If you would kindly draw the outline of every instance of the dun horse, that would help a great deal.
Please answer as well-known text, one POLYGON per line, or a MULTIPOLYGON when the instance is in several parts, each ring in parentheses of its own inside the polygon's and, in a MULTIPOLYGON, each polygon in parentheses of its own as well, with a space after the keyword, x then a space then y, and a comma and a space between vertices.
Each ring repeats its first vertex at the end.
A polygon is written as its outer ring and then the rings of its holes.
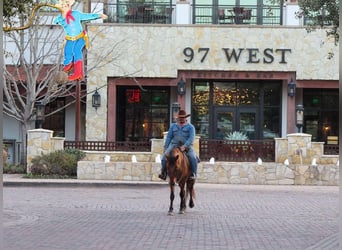
POLYGON ((166 156, 166 166, 169 178, 170 194, 170 204, 169 208, 168 215, 173 215, 173 203, 175 195, 174 194, 175 188, 175 184, 178 183, 180 190, 180 208, 179 213, 184 215, 186 208, 186 203, 188 196, 190 196, 189 203, 189 207, 192 208, 194 207, 194 203, 193 199, 195 194, 194 189, 195 180, 190 177, 191 172, 190 168, 190 164, 188 158, 185 153, 184 153, 176 146, 171 152, 169 156, 166 156))

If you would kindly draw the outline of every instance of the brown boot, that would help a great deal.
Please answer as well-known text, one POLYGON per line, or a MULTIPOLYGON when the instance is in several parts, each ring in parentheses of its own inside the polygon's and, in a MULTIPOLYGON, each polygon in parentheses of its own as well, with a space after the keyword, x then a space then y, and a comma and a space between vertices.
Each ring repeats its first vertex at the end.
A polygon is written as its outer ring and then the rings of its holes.
POLYGON ((158 177, 163 180, 166 180, 167 176, 167 174, 165 170, 162 170, 161 175, 160 173, 158 177))

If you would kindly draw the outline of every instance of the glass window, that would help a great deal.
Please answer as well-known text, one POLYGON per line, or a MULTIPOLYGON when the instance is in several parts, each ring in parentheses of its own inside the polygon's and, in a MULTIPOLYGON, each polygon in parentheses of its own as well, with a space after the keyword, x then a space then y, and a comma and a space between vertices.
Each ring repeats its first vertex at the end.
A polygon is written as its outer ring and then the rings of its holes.
POLYGON ((112 15, 115 22, 124 23, 171 23, 171 19, 174 8, 172 1, 168 0, 160 0, 156 1, 152 0, 118 0, 117 4, 106 4, 106 12, 110 18, 112 15))
POLYGON ((191 120, 195 127, 197 136, 198 135, 202 137, 200 138, 208 138, 209 136, 209 116, 210 94, 210 86, 209 82, 199 82, 193 85, 192 98, 192 107, 191 120))
POLYGON ((259 103, 260 93, 259 88, 260 88, 258 83, 238 83, 237 87, 236 98, 238 102, 238 104, 243 105, 258 105, 259 103))
POLYGON ((117 141, 140 141, 147 140, 151 138, 163 138, 163 132, 167 132, 169 125, 169 103, 170 97, 169 92, 169 88, 147 87, 140 88, 136 87, 118 87, 118 94, 117 98, 118 102, 117 119, 117 141))
POLYGON ((237 103, 237 90, 236 85, 235 83, 219 82, 214 82, 213 91, 213 104, 216 105, 236 105, 237 103))
POLYGON ((269 139, 281 136, 281 82, 252 82, 244 82, 240 81, 234 82, 212 81, 214 82, 194 82, 192 96, 192 122, 196 129, 196 133, 203 138, 224 139, 226 134, 235 130, 240 131, 249 132, 249 139, 269 139))
POLYGON ((316 141, 327 142, 327 136, 338 136, 339 132, 339 123, 338 119, 339 105, 339 93, 337 89, 303 89, 304 121, 303 132, 308 133, 312 135, 312 140, 316 141))
POLYGON ((264 105, 266 106, 270 106, 279 105, 279 100, 281 97, 281 86, 278 87, 280 88, 274 88, 274 83, 265 83, 264 86, 264 105))
POLYGON ((282 5, 280 1, 266 0, 196 0, 194 3, 194 11, 193 9, 194 17, 194 24, 202 24, 206 23, 221 24, 251 24, 258 25, 262 24, 267 25, 282 25, 282 5))
POLYGON ((278 137, 280 137, 280 124, 281 120, 280 113, 280 108, 278 107, 264 107, 264 111, 263 113, 264 117, 263 128, 263 138, 266 139, 270 139, 278 137))
POLYGON ((45 119, 43 123, 43 128, 48 129, 54 131, 54 136, 61 137, 65 137, 65 98, 59 98, 54 101, 50 103, 45 106, 45 119), (54 112, 57 112, 51 115, 50 114, 54 112))

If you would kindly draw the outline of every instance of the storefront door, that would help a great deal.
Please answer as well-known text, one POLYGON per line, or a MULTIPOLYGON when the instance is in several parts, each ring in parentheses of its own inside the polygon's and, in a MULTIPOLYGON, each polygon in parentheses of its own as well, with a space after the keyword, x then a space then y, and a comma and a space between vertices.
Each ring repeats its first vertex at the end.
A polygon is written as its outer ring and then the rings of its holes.
POLYGON ((248 139, 253 140, 259 138, 259 129, 257 125, 259 119, 258 115, 257 108, 253 108, 249 107, 248 108, 242 107, 215 107, 214 110, 213 120, 214 118, 213 125, 214 123, 212 134, 213 132, 213 138, 220 139, 227 139, 229 134, 235 131, 239 131, 247 135, 248 139))

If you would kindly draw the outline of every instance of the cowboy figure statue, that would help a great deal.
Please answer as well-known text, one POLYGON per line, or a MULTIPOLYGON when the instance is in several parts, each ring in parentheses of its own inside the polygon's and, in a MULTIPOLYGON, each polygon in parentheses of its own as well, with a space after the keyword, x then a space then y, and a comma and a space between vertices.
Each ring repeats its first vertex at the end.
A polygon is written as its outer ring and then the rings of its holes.
POLYGON ((164 154, 161 161, 162 169, 159 178, 165 181, 167 176, 166 165, 166 155, 169 155, 173 148, 178 146, 182 152, 186 152, 187 156, 188 156, 192 171, 192 175, 191 178, 196 179, 197 169, 198 157, 197 157, 193 148, 194 141, 195 137, 195 130, 194 126, 190 123, 188 123, 186 118, 190 116, 190 114, 186 114, 185 110, 180 110, 176 116, 177 122, 172 124, 169 129, 167 135, 164 146, 164 154))
POLYGON ((54 20, 54 23, 62 26, 66 34, 65 38, 64 51, 64 65, 63 72, 69 72, 73 69, 74 70, 72 75, 68 76, 68 80, 71 81, 78 80, 83 78, 83 49, 84 47, 88 48, 88 38, 86 32, 83 30, 82 21, 86 21, 98 19, 105 19, 108 17, 104 14, 84 13, 70 9, 76 0, 59 0, 59 4, 57 6, 61 8, 62 14, 58 15, 54 20))

